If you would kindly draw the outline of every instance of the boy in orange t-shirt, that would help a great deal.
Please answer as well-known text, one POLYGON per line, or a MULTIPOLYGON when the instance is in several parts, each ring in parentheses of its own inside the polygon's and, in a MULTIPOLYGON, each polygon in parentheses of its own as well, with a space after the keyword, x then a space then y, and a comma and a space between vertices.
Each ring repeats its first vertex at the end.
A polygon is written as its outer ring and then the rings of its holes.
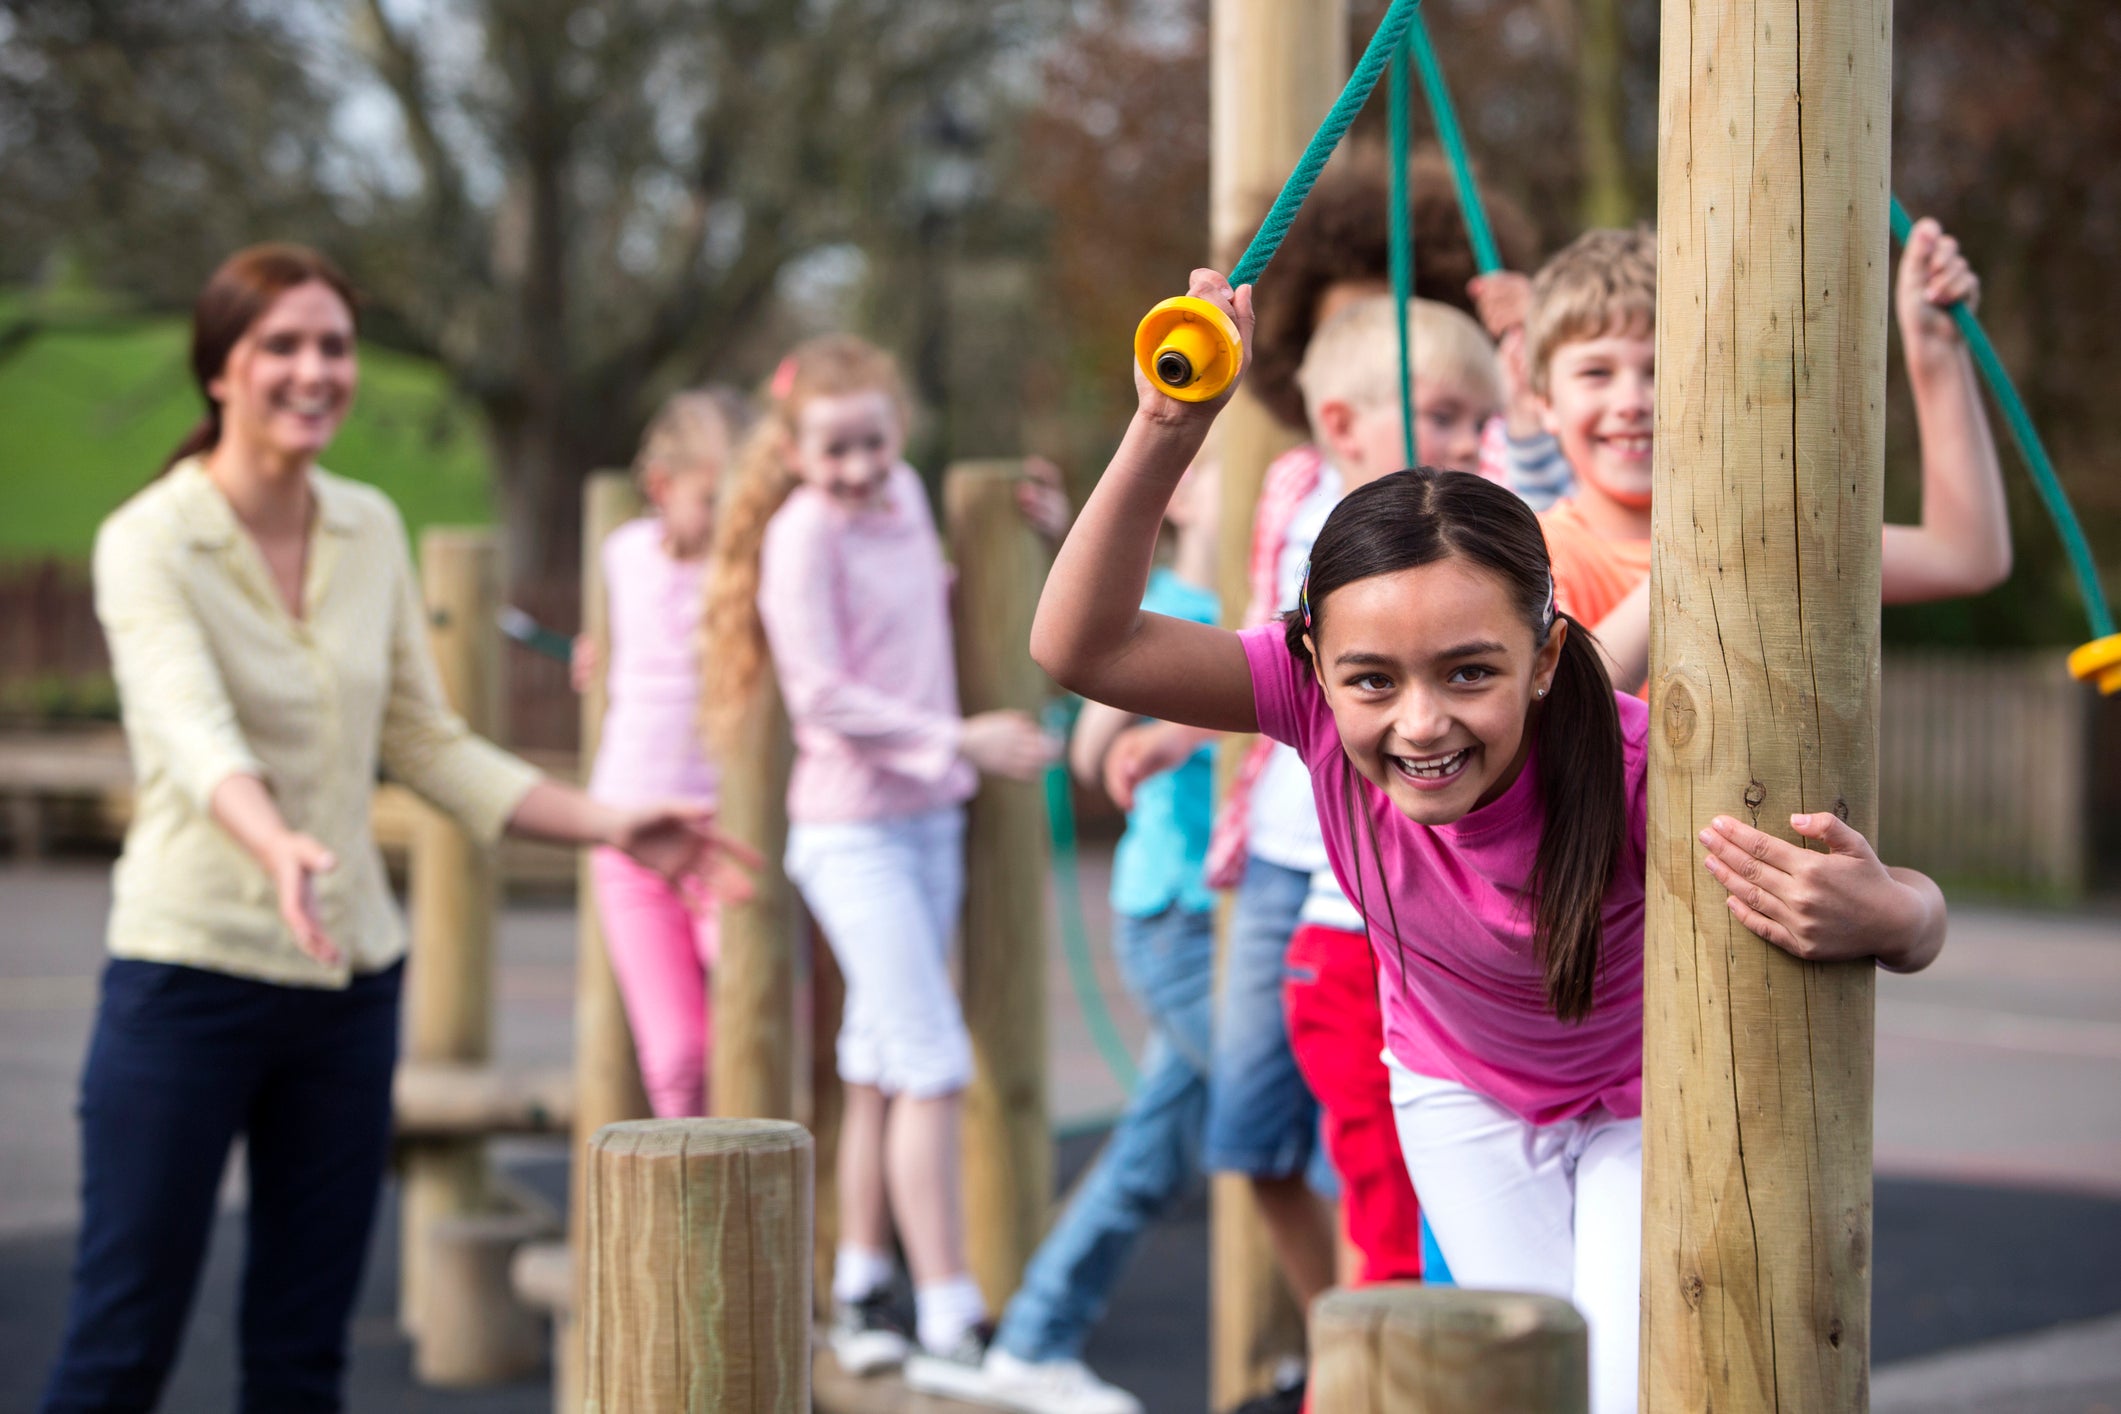
MULTIPOLYGON (((1540 515, 1550 549, 1559 608, 1595 629, 1619 688, 1638 691, 1647 678, 1654 391, 1655 239, 1647 229, 1589 231, 1552 258, 1536 277, 1524 330, 1525 372, 1544 427, 1556 437, 1577 478, 1574 494, 1540 515)), ((2009 575, 2011 550, 2000 468, 1969 356, 1947 312, 1951 303, 1976 301, 1979 285, 1954 241, 1927 219, 1912 231, 1899 268, 1895 301, 1921 435, 1923 496, 1920 524, 1883 527, 1881 588, 1885 603, 1920 602, 1985 592, 2009 575)))

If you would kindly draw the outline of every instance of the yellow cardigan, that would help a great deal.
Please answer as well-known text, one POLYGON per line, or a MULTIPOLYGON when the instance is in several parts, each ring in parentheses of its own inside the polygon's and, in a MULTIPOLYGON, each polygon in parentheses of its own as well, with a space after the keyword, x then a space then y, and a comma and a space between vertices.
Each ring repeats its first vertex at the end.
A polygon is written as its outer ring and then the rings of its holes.
POLYGON ((370 799, 380 769, 486 840, 494 840, 538 776, 537 770, 471 733, 446 704, 430 654, 404 527, 393 503, 372 487, 313 471, 315 508, 299 621, 285 611, 260 552, 196 458, 175 467, 112 514, 99 529, 94 558, 96 610, 109 644, 137 781, 136 811, 116 870, 107 944, 115 956, 189 965, 276 983, 332 988, 391 964, 405 953, 406 937, 370 827, 370 799), (315 881, 321 921, 346 960, 330 968, 303 954, 281 922, 269 875, 209 816, 210 797, 223 780, 242 772, 265 782, 290 828, 313 836, 337 855, 338 867, 315 881))

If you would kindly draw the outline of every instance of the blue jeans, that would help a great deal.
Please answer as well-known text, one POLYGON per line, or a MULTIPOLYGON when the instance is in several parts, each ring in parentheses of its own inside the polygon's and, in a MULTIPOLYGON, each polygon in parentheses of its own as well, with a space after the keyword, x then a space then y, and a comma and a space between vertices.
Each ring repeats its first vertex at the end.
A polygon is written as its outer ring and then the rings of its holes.
POLYGON ((236 1134, 246 1136, 249 1193, 240 1316, 241 1410, 251 1414, 339 1411, 348 1328, 389 1148, 401 965, 355 979, 344 992, 282 986, 176 965, 120 959, 108 964, 82 1085, 83 1212, 65 1340, 41 1405, 44 1411, 147 1411, 155 1405, 173 1360, 198 1281, 224 1165, 236 1134))
POLYGON ((1151 917, 1116 919, 1115 948, 1124 981, 1153 1024, 1136 1090, 1107 1142, 1064 1214, 1035 1253, 997 1331, 996 1345, 1014 1356, 1033 1361, 1075 1358, 1101 1314, 1141 1231, 1186 1191, 1200 1171, 1201 1138, 1206 1112, 1214 963, 1213 914, 1173 906, 1151 917))
POLYGON ((1309 886, 1309 874, 1249 856, 1235 903, 1214 1032, 1211 1098, 1205 1140, 1205 1166, 1212 1172, 1233 1172, 1256 1178, 1278 1178, 1304 1172, 1313 1190, 1329 1197, 1337 1196, 1337 1183, 1319 1137, 1320 1110, 1296 1063, 1288 1035, 1283 996, 1286 956, 1309 886))

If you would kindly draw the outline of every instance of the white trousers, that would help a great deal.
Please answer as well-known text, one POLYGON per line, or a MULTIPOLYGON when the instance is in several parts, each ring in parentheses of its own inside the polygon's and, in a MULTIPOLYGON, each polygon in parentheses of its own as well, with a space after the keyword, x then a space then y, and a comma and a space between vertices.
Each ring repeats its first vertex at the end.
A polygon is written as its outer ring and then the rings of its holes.
POLYGON ((1458 1285, 1548 1294, 1573 1302, 1588 1322, 1592 1414, 1632 1414, 1637 1409, 1641 1234, 1642 1130, 1640 1118, 1620 1119, 1602 1110, 1555 1124, 1537 1127, 1463 1084, 1414 1074, 1387 1054, 1392 1101, 1403 1154, 1424 1214, 1458 1285))
POLYGON ((971 1047, 950 973, 949 952, 964 898, 964 811, 960 806, 860 823, 792 824, 785 857, 786 870, 823 932, 846 981, 846 997, 837 1045, 838 1073, 844 1081, 923 1099, 955 1093, 969 1085, 973 1072, 971 1047))

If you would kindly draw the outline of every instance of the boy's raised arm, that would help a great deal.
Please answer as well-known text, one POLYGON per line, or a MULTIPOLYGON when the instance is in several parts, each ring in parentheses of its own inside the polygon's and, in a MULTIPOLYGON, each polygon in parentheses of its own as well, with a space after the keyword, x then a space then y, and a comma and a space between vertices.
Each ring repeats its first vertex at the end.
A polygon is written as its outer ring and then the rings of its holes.
POLYGON ((1896 279, 1896 306, 1918 420, 1922 473, 1922 515, 1917 525, 1886 525, 1882 545, 1882 597, 1885 603, 1921 602, 1982 593, 2002 582, 2011 572, 2011 548, 2007 510, 1997 452, 1970 357, 1948 310, 1956 302, 1975 303, 1980 285, 1958 247, 1934 220, 1924 219, 1912 228, 1896 279))
MULTIPOLYGON (((1152 388, 1136 369, 1139 407, 1116 453, 1058 552, 1040 599, 1029 645, 1034 659, 1062 686, 1087 698, 1140 715, 1218 730, 1254 731, 1256 724, 1249 669, 1236 635, 1224 629, 1144 613, 1140 609, 1164 512, 1180 478, 1197 454, 1227 395, 1198 405, 1173 399, 1152 388)), ((1233 292, 1217 271, 1196 270, 1188 293, 1219 304, 1233 319, 1249 351, 1252 329, 1250 288, 1233 292)))

